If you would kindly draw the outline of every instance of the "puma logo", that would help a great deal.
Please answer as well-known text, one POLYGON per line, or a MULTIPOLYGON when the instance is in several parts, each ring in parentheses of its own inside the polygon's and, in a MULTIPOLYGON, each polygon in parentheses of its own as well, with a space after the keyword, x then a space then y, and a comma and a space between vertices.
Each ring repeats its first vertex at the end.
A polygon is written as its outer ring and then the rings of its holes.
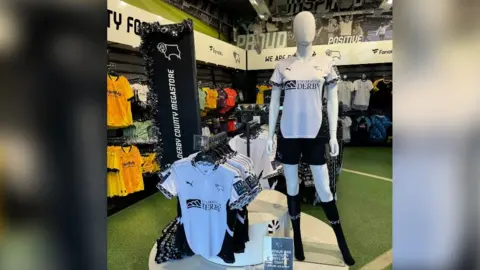
POLYGON ((286 68, 286 70, 291 71, 291 69, 290 68, 286 68))
POLYGON ((224 191, 224 190, 223 186, 219 185, 220 184, 215 184, 216 187, 218 191, 224 191))
POLYGON ((193 187, 193 181, 190 182, 188 181, 185 182, 192 187, 193 187))

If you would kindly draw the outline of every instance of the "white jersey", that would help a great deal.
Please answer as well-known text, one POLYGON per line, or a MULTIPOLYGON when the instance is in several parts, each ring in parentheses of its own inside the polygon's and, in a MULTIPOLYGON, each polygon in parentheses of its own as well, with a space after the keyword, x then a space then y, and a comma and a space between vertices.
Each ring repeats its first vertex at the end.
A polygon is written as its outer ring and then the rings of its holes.
POLYGON ((340 81, 337 83, 338 97, 339 102, 342 102, 344 106, 350 107, 351 105, 351 94, 354 90, 354 86, 352 82, 348 81, 340 81))
POLYGON ((325 55, 319 56, 317 55, 303 61, 294 56, 281 60, 277 65, 271 78, 272 84, 283 86, 285 93, 282 116, 280 126, 282 134, 285 138, 315 138, 320 130, 322 119, 322 89, 325 81, 329 82, 336 80, 338 76, 332 59, 325 55))
POLYGON ((131 86, 134 91, 137 91, 137 95, 139 100, 141 103, 141 104, 146 105, 147 103, 147 98, 149 90, 148 86, 139 84, 134 84, 131 86))
POLYGON ((373 88, 373 83, 369 80, 363 80, 359 79, 354 82, 354 89, 356 92, 354 101, 354 105, 359 106, 364 106, 368 107, 370 98, 370 92, 373 88))
POLYGON ((232 209, 240 209, 248 202, 244 199, 248 196, 250 189, 236 170, 229 166, 220 165, 216 170, 214 165, 202 165, 198 163, 194 164, 187 158, 174 163, 171 167, 160 175, 161 179, 156 187, 168 198, 178 196, 182 212, 181 221, 183 224, 188 244, 194 253, 207 258, 218 255, 221 250, 226 233, 233 237, 233 232, 228 228, 227 221, 227 202, 232 209))
MULTIPOLYGON (((268 180, 261 180, 273 174, 276 172, 272 165, 272 158, 266 151, 267 137, 263 137, 260 134, 259 137, 250 140, 250 156, 254 165, 254 172, 256 176, 260 181, 263 188, 267 188, 268 180)), ((239 135, 237 135, 229 141, 229 144, 232 149, 243 155, 247 155, 247 140, 243 138, 239 135)))

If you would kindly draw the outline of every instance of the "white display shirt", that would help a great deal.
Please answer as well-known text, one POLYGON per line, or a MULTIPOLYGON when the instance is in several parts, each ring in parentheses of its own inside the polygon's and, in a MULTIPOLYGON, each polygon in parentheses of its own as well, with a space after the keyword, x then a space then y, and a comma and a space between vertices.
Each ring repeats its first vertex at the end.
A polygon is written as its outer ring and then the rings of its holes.
POLYGON ((359 106, 364 106, 368 107, 370 98, 370 92, 373 88, 373 84, 372 81, 368 80, 363 80, 359 79, 354 82, 354 89, 356 92, 354 101, 354 105, 359 106))
POLYGON ((213 170, 214 166, 210 165, 200 165, 198 162, 195 166, 188 159, 185 161, 175 162, 170 168, 161 174, 161 179, 157 187, 168 198, 178 196, 182 212, 181 221, 183 224, 187 241, 193 252, 206 258, 219 255, 225 236, 226 231, 231 237, 234 234, 228 229, 227 220, 227 201, 232 209, 241 209, 245 204, 240 202, 249 194, 249 188, 237 171, 232 169, 228 166, 221 165, 217 168, 213 170))
POLYGON ((354 86, 352 82, 348 81, 342 81, 344 80, 337 82, 338 98, 339 102, 342 102, 344 106, 350 107, 351 105, 351 94, 354 90, 354 86))
POLYGON ((322 89, 325 81, 329 82, 336 80, 338 76, 332 59, 325 55, 319 56, 317 55, 305 60, 301 60, 294 56, 282 60, 277 64, 271 79, 272 84, 283 86, 285 93, 282 116, 280 126, 282 134, 285 138, 315 138, 320 130, 322 119, 322 89))

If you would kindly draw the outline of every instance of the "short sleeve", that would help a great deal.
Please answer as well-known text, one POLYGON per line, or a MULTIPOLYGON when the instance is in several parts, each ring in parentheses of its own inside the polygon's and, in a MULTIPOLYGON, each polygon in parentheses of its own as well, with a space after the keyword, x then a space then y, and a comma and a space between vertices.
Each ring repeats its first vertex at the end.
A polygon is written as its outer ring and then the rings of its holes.
POLYGON ((165 171, 159 173, 158 175, 160 179, 160 180, 157 185, 157 187, 162 194, 169 199, 173 198, 173 197, 177 196, 176 178, 175 169, 171 167, 165 171))
POLYGON ((108 152, 107 150, 107 168, 109 169, 116 170, 120 170, 121 168, 121 163, 119 154, 116 148, 112 147, 108 152))
POLYGON ((372 90, 374 87, 372 81, 368 80, 368 84, 369 90, 372 90))
POLYGON ((339 76, 338 74, 338 70, 335 63, 333 59, 329 61, 327 68, 327 76, 326 81, 329 82, 335 81, 338 80, 339 76))
POLYGON ((283 76, 280 70, 280 63, 277 63, 277 64, 273 73, 270 79, 272 85, 277 86, 281 86, 283 83, 283 76))
POLYGON ((134 97, 134 93, 130 84, 126 78, 124 78, 124 84, 123 91, 126 99, 128 100, 134 97))

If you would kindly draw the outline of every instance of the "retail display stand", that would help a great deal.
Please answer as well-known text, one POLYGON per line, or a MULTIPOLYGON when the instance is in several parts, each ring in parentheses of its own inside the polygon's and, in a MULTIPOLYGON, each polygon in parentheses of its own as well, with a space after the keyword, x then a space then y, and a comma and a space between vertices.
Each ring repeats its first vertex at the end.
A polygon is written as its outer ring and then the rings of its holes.
MULTIPOLYGON (((273 217, 279 221, 279 229, 269 236, 287 237, 291 237, 290 222, 287 211, 286 197, 282 193, 272 190, 264 190, 257 197, 248 207, 250 222, 249 232, 251 241, 247 243, 245 253, 241 254, 235 254, 236 263, 232 264, 226 264, 222 260, 215 258, 211 258, 205 259, 198 255, 180 260, 159 264, 155 263, 156 243, 153 247, 150 254, 148 264, 150 270, 171 269, 169 270, 198 269, 210 270, 219 269, 263 269, 263 242, 264 236, 269 235, 268 230, 269 219, 273 217)), ((306 259, 304 262, 294 261, 294 269, 309 270, 335 270, 348 269, 348 266, 344 265, 337 247, 335 234, 329 225, 303 212, 301 216, 302 221, 301 226, 303 236, 306 259)))

